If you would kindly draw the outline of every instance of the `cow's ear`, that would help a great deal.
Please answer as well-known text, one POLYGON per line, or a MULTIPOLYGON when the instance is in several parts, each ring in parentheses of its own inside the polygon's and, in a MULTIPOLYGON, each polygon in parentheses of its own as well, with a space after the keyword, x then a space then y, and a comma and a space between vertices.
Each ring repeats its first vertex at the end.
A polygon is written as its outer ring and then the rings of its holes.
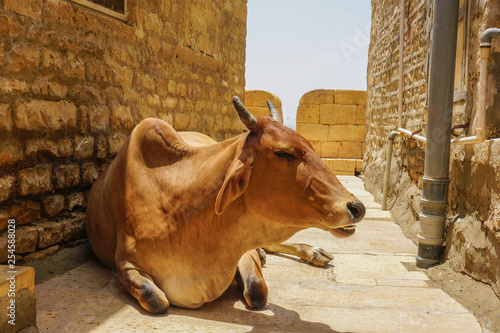
POLYGON ((255 154, 248 152, 241 155, 232 162, 226 174, 224 182, 217 196, 215 206, 215 213, 220 216, 230 204, 245 192, 249 184, 251 173, 252 165, 255 159, 255 154))

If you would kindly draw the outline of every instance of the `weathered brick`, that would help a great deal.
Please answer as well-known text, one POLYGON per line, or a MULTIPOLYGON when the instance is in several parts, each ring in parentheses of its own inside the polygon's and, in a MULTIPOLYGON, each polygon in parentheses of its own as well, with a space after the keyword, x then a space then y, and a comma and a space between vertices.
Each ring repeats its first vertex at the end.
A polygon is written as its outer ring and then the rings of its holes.
POLYGON ((41 210, 41 206, 39 202, 31 201, 25 201, 20 204, 16 204, 12 205, 8 208, 9 217, 16 219, 16 224, 21 225, 33 222, 33 221, 40 219, 41 210))
POLYGON ((358 125, 365 125, 366 123, 366 105, 359 105, 357 108, 356 116, 356 120, 355 124, 358 125))
POLYGON ((314 140, 309 140, 309 142, 312 146, 316 153, 320 156, 322 156, 322 141, 314 140))
POLYGON ((42 0, 5 0, 5 8, 13 11, 21 15, 27 16, 40 21, 41 19, 42 0))
POLYGON ((77 114, 75 104, 63 101, 59 102, 47 101, 33 101, 28 103, 20 103, 16 110, 15 123, 17 128, 23 130, 34 131, 55 131, 61 129, 71 129, 75 127, 77 114))
POLYGON ((329 132, 328 137, 328 141, 356 141, 365 142, 365 126, 349 125, 332 125, 329 132))
POLYGON ((361 105, 366 105, 366 91, 356 90, 335 90, 334 92, 334 96, 335 104, 361 105))
POLYGON ((65 199, 63 195, 59 194, 57 194, 50 196, 46 197, 43 201, 43 210, 44 214, 48 217, 52 217, 57 215, 58 214, 64 209, 65 205, 65 199))
POLYGON ((8 199, 10 195, 14 192, 15 188, 15 184, 16 178, 12 175, 4 175, 0 177, 0 202, 2 202, 8 199))
POLYGON ((17 175, 19 182, 18 194, 22 196, 33 194, 37 194, 46 192, 52 190, 52 184, 51 180, 52 176, 52 165, 48 164, 40 165, 33 168, 30 168, 19 171, 17 175))
POLYGON ((339 154, 340 142, 334 142, 326 141, 322 143, 322 157, 329 158, 335 158, 339 157, 339 154))
POLYGON ((34 252, 36 248, 38 240, 38 234, 36 228, 25 226, 21 228, 17 228, 15 234, 16 244, 15 253, 20 254, 34 252))
POLYGON ((90 126, 92 131, 95 132, 100 131, 104 131, 108 129, 109 125, 110 112, 109 109, 102 107, 98 107, 90 110, 89 111, 90 126))
POLYGON ((297 111, 296 120, 298 124, 298 122, 305 123, 316 123, 316 124, 320 123, 320 105, 316 104, 299 104, 297 111))
POLYGON ((73 153, 73 144, 71 139, 63 139, 56 141, 45 139, 32 139, 27 141, 26 142, 26 147, 24 151, 25 156, 29 156, 32 157, 36 156, 41 152, 45 152, 50 153, 53 157, 71 156, 73 153))
POLYGON ((67 196, 68 208, 70 211, 74 209, 74 207, 78 206, 81 207, 85 207, 86 204, 85 201, 84 193, 82 192, 76 192, 67 196))
POLYGON ((5 69, 11 72, 19 72, 22 70, 36 70, 40 62, 40 53, 38 49, 32 46, 26 45, 15 45, 12 49, 5 57, 6 66, 5 69))
POLYGON ((81 158, 88 158, 92 157, 94 150, 94 137, 90 136, 77 136, 75 139, 75 153, 76 157, 81 158))
POLYGON ((117 132, 110 135, 108 139, 109 151, 110 155, 116 155, 120 149, 127 138, 127 136, 121 132, 117 132))
POLYGON ((320 105, 320 112, 321 116, 320 119, 320 123, 333 125, 340 124, 350 124, 354 125, 356 123, 357 107, 356 105, 329 104, 328 104, 320 105))
POLYGON ((23 154, 23 148, 22 144, 18 141, 13 139, 7 139, 0 143, 0 166, 8 164, 13 164, 23 159, 24 155, 23 154))
POLYGON ((15 94, 26 93, 30 91, 30 87, 26 81, 12 79, 8 79, 1 77, 0 78, 0 93, 7 94, 15 94))
POLYGON ((361 159, 363 158, 362 147, 362 143, 360 142, 353 142, 345 141, 340 143, 338 155, 337 157, 345 159, 361 159))
POLYGON ((115 129, 126 128, 132 128, 133 126, 133 119, 131 114, 130 107, 122 105, 118 105, 113 108, 111 117, 113 126, 115 129))
POLYGON ((105 136, 103 135, 99 135, 96 140, 96 144, 97 158, 106 158, 107 154, 107 140, 105 136))
POLYGON ((61 55, 60 52, 47 49, 43 49, 42 52, 43 62, 42 60, 42 65, 44 68, 53 69, 60 69, 64 63, 61 55))
POLYGON ((54 188, 59 189, 66 188, 76 186, 80 181, 80 169, 78 165, 60 165, 53 168, 54 178, 54 188))
POLYGON ((10 106, 6 104, 0 104, 0 130, 11 131, 13 123, 12 118, 12 114, 10 106))
POLYGON ((90 163, 85 163, 81 165, 81 184, 84 185, 91 185, 97 179, 99 175, 99 171, 97 167, 94 162, 88 162, 90 163))
POLYGON ((333 104, 334 102, 334 92, 333 90, 321 89, 317 89, 319 90, 315 90, 308 92, 301 97, 299 104, 333 104))
POLYGON ((11 37, 16 37, 20 34, 22 30, 22 26, 17 22, 14 21, 6 15, 2 14, 1 16, 0 14, 0 36, 3 35, 8 35, 11 37))
POLYGON ((297 132, 309 140, 319 140, 324 141, 328 140, 329 127, 328 125, 316 124, 302 123, 298 123, 296 127, 297 132))

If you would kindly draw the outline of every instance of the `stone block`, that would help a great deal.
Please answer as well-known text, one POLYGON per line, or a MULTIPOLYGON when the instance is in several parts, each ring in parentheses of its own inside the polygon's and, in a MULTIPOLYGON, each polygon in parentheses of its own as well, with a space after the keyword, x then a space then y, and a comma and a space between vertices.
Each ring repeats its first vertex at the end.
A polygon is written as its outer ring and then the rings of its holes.
POLYGON ((36 228, 28 226, 24 226, 21 228, 16 228, 15 238, 16 240, 16 244, 15 253, 17 254, 30 253, 35 251, 37 246, 38 238, 38 233, 36 228))
POLYGON ((38 234, 38 247, 43 249, 58 243, 64 239, 64 225, 63 220, 59 222, 46 222, 37 224, 35 228, 38 234))
POLYGON ((335 169, 336 170, 341 171, 352 172, 353 175, 356 168, 356 160, 354 159, 336 159, 334 163, 335 169))
POLYGON ((73 155, 73 144, 71 139, 63 139, 56 141, 45 139, 34 139, 26 141, 26 147, 24 152, 25 156, 36 157, 39 152, 43 152, 50 153, 52 156, 57 157, 69 156, 73 155))
POLYGON ((43 57, 42 66, 45 68, 50 69, 54 69, 56 70, 61 68, 63 64, 63 61, 62 56, 59 51, 54 51, 46 49, 42 49, 42 59, 43 57))
POLYGON ((6 65, 5 70, 16 73, 25 70, 32 71, 36 70, 40 62, 40 54, 39 49, 35 47, 27 45, 15 45, 12 49, 5 57, 5 61, 6 65))
POLYGON ((15 124, 18 129, 30 131, 54 131, 62 129, 71 129, 75 127, 76 123, 76 117, 77 113, 76 106, 72 103, 63 101, 59 102, 47 101, 41 101, 39 100, 26 103, 20 103, 17 109, 15 117, 15 124))
POLYGON ((36 325, 36 301, 34 293, 35 279, 35 268, 24 266, 16 266, 15 273, 11 273, 12 269, 5 264, 0 267, 0 308, 5 310, 4 315, 0 319, 0 332, 16 332, 36 325), (8 307, 11 303, 12 299, 15 303, 15 330, 9 322, 10 318, 7 311, 8 307), (13 274, 15 283, 11 284, 10 278, 13 274), (14 290, 13 294, 10 290, 14 290))
POLYGON ((85 202, 85 197, 83 192, 76 192, 67 196, 68 206, 68 208, 70 211, 74 209, 74 207, 78 206, 81 207, 85 207, 86 203, 85 202))
POLYGON ((39 202, 33 201, 25 201, 19 204, 15 204, 11 205, 8 209, 8 218, 12 218, 16 220, 16 225, 21 225, 33 222, 35 220, 39 220, 41 213, 41 206, 39 202))
POLYGON ((78 165, 60 165, 53 168, 54 178, 54 188, 59 189, 66 188, 76 186, 80 181, 80 169, 78 165))
POLYGON ((245 90, 245 104, 248 108, 249 106, 256 107, 263 107, 268 109, 267 100, 268 100, 277 108, 281 108, 282 104, 281 99, 276 95, 267 91, 259 90, 245 90))
POLYGON ((316 140, 309 140, 309 142, 312 146, 315 152, 320 156, 322 156, 322 141, 316 140))
POLYGON ((342 143, 338 142, 324 141, 326 142, 322 142, 322 154, 321 156, 325 158, 335 158, 339 157, 339 149, 341 144, 342 143))
POLYGON ((329 130, 328 141, 355 141, 364 142, 365 140, 366 129, 365 126, 355 125, 332 125, 329 130))
POLYGON ((334 98, 335 104, 340 104, 361 105, 366 105, 366 91, 354 90, 335 90, 334 93, 334 98))
POLYGON ((316 123, 316 124, 320 123, 320 105, 314 104, 299 104, 297 111, 296 119, 297 123, 316 123))
POLYGON ((15 184, 16 178, 12 175, 4 175, 0 177, 0 203, 8 199, 10 195, 14 192, 15 188, 15 184))
MULTIPOLYGON (((0 210, 0 231, 7 229, 8 223, 8 221, 11 217, 7 210, 0 210)), ((1 260, 0 263, 2 262, 1 260)))
POLYGON ((0 16, 0 35, 7 35, 11 37, 18 37, 22 30, 22 25, 3 14, 1 15, 0 16))
POLYGON ((90 110, 89 111, 90 126, 92 131, 95 132, 101 131, 105 131, 109 128, 110 113, 109 109, 102 107, 97 107, 90 110))
POLYGON ((56 98, 61 99, 65 97, 66 97, 68 91, 67 87, 58 83, 54 81, 50 82, 49 83, 49 92, 50 96, 56 98))
POLYGON ((52 190, 52 184, 51 180, 52 176, 52 165, 48 164, 40 165, 33 168, 30 168, 19 171, 17 175, 19 182, 18 194, 22 196, 28 195, 30 194, 34 195, 52 190))
POLYGON ((85 186, 92 185, 99 175, 99 171, 95 163, 89 162, 90 163, 85 163, 81 165, 81 184, 85 186))
POLYGON ((327 125, 317 124, 301 123, 297 123, 296 131, 303 136, 308 140, 315 140, 326 141, 328 140, 329 130, 330 127, 327 125))
POLYGON ((116 132, 116 133, 111 134, 108 139, 109 153, 113 156, 117 154, 124 143, 126 141, 127 137, 126 135, 120 132, 116 132))
POLYGON ((11 131, 13 125, 12 116, 12 112, 10 106, 7 104, 0 104, 0 131, 11 131))
POLYGON ((356 120, 355 124, 358 125, 366 125, 366 105, 358 105, 357 110, 356 116, 356 120))
POLYGON ((122 105, 118 105, 113 108, 111 118, 112 123, 114 128, 117 129, 123 128, 127 128, 129 129, 133 127, 133 120, 131 112, 130 107, 122 105))
POLYGON ((5 9, 9 10, 9 9, 21 15, 30 17, 36 20, 40 21, 41 19, 42 0, 5 0, 5 9))
POLYGON ((93 156, 94 148, 94 137, 93 137, 89 135, 87 136, 76 136, 75 141, 75 153, 76 157, 81 158, 89 158, 93 156))
POLYGON ((65 199, 63 195, 59 194, 57 194, 50 196, 46 197, 43 201, 43 209, 44 213, 47 217, 51 217, 55 216, 61 212, 64 209, 65 205, 65 199))
POLYGON ((361 142, 356 142, 346 141, 344 142, 340 142, 340 144, 338 152, 338 158, 349 159, 363 159, 362 144, 361 142))
POLYGON ((14 164, 17 162, 22 160, 24 156, 23 153, 23 148, 22 144, 18 141, 14 139, 4 139, 0 144, 0 167, 9 164, 14 164))
POLYGON ((349 125, 353 125, 356 123, 357 109, 357 105, 329 104, 324 104, 320 106, 320 123, 334 125, 338 124, 349 125))
POLYGON ((315 90, 308 92, 301 97, 299 104, 333 104, 334 102, 334 92, 333 90, 321 89, 317 89, 319 90, 315 90))
POLYGON ((23 263, 27 263, 34 260, 40 260, 44 259, 49 256, 51 256, 57 253, 61 248, 62 247, 58 245, 54 245, 36 252, 35 253, 31 253, 23 256, 23 263))
POLYGON ((106 158, 107 154, 107 140, 105 136, 103 135, 99 135, 96 140, 96 144, 97 158, 102 158, 100 159, 106 158))

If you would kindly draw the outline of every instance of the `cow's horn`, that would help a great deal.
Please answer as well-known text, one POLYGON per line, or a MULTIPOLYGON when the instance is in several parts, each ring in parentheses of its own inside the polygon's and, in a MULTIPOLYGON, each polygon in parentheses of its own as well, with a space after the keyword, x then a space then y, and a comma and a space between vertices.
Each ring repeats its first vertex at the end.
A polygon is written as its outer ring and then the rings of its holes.
POLYGON ((267 102, 270 113, 272 119, 280 123, 282 123, 281 117, 280 116, 277 110, 273 104, 268 100, 267 101, 267 102))
POLYGON ((253 130, 257 128, 258 127, 257 120, 245 107, 241 101, 238 96, 234 96, 233 99, 233 103, 238 113, 241 120, 249 130, 253 130))

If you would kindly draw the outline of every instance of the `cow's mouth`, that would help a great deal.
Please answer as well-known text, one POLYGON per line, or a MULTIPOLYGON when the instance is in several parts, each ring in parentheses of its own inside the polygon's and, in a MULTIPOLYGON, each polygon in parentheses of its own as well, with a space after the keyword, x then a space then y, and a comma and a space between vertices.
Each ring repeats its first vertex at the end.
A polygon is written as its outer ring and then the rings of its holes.
POLYGON ((348 225, 350 226, 346 226, 333 229, 330 229, 330 232, 335 236, 339 238, 344 238, 352 236, 355 232, 355 225, 348 225))

